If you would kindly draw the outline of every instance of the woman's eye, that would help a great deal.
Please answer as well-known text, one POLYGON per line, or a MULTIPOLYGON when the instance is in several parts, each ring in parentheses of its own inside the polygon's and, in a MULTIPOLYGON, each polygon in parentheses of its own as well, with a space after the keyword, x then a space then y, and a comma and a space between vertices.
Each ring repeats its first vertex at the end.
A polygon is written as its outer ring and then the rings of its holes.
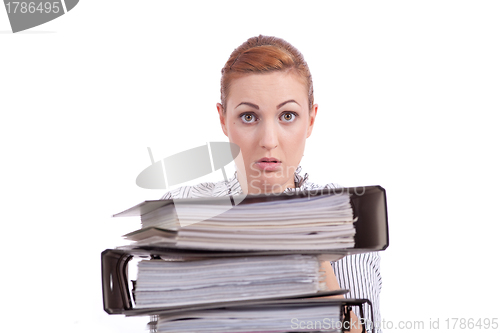
POLYGON ((243 122, 247 123, 251 123, 255 121, 256 119, 256 117, 252 114, 246 113, 248 114, 244 114, 240 116, 243 121, 243 122))
POLYGON ((283 113, 281 117, 283 121, 288 122, 290 122, 294 120, 296 116, 295 113, 290 112, 287 112, 283 113))

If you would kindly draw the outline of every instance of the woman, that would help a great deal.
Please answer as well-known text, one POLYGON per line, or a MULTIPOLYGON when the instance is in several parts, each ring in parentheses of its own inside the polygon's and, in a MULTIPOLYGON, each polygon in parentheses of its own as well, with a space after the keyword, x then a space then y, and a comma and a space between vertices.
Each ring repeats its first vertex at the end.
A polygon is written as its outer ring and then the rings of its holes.
MULTIPOLYGON (((182 187, 166 194, 162 199, 194 197, 234 195, 242 193, 253 194, 308 190, 326 187, 333 188, 332 184, 321 186, 307 182, 307 175, 301 177, 299 164, 303 155, 306 140, 311 134, 315 122, 318 106, 314 103, 312 79, 307 64, 298 50, 282 39, 260 35, 250 39, 234 50, 222 70, 221 87, 221 102, 217 106, 221 127, 230 142, 236 143, 240 148, 242 158, 236 159, 236 172, 233 178, 226 181, 182 187)), ((380 323, 379 305, 379 295, 381 284, 379 269, 379 257, 377 253, 348 256, 337 262, 324 262, 322 266, 327 272, 327 286, 332 290, 340 288, 351 290, 345 297, 350 298, 369 298, 373 305, 374 318, 366 318, 376 323, 380 323)), ((365 305, 364 314, 370 314, 369 308, 365 305)), ((354 312, 359 318, 359 311, 355 308, 354 312)))

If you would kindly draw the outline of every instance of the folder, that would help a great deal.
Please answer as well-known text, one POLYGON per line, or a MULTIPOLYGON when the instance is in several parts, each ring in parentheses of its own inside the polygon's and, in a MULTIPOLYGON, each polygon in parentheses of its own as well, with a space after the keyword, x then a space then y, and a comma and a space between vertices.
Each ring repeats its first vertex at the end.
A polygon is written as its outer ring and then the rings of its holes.
MULTIPOLYGON (((316 190, 285 193, 278 195, 250 195, 245 197, 239 204, 240 205, 269 201, 286 200, 292 197, 298 197, 303 198, 324 195, 332 195, 346 193, 350 195, 351 204, 356 222, 355 246, 353 248, 337 251, 336 253, 350 254, 385 250, 389 244, 388 224, 386 194, 385 189, 380 186, 366 186, 364 187, 357 187, 333 189, 320 189, 316 190)), ((152 201, 146 201, 122 212, 114 215, 114 217, 120 217, 143 216, 157 209, 170 205, 174 205, 174 200, 154 200, 152 201)), ((191 203, 209 203, 213 205, 225 205, 227 197, 213 198, 208 198, 176 199, 176 202, 183 205, 191 203)), ((325 254, 332 253, 332 251, 301 251, 285 251, 288 253, 317 254, 321 252, 325 254)), ((142 249, 156 250, 155 246, 143 246, 142 249)), ((158 234, 166 233, 168 231, 162 230, 158 230, 158 234)), ((212 251, 209 255, 214 255, 216 251, 212 251)), ((255 252, 256 255, 262 255, 258 252, 255 252)), ((149 230, 154 234, 155 230, 149 230)), ((337 259, 331 259, 332 262, 337 259)), ((173 244, 173 249, 176 249, 173 244)))
MULTIPOLYGON (((156 259, 160 256, 168 256, 173 258, 184 259, 193 257, 202 258, 209 258, 239 256, 294 254, 306 254, 317 255, 323 260, 336 261, 346 255, 360 253, 385 250, 389 244, 387 205, 385 189, 380 186, 367 186, 363 187, 306 191, 276 195, 254 195, 248 196, 239 203, 241 205, 272 200, 285 200, 293 196, 304 197, 322 195, 334 195, 341 192, 349 193, 354 215, 356 219, 355 226, 356 231, 354 247, 345 249, 300 251, 289 250, 283 251, 218 251, 198 249, 181 249, 174 246, 170 247, 140 246, 124 249, 107 249, 101 253, 103 305, 105 311, 110 314, 145 315, 175 313, 190 310, 223 307, 248 306, 262 304, 262 300, 252 300, 233 302, 222 302, 183 307, 140 309, 134 308, 129 287, 127 265, 132 258, 156 259)), ((336 302, 345 307, 350 306, 358 306, 366 302, 370 304, 369 300, 339 299, 326 299, 317 297, 335 295, 348 292, 345 290, 330 292, 323 292, 306 295, 299 295, 295 298, 279 299, 266 299, 265 304, 301 304, 313 302, 336 302)), ((167 205, 174 205, 173 200, 146 201, 114 216, 140 216, 167 205)), ((199 202, 206 198, 180 199, 186 201, 199 202)), ((217 203, 217 198, 209 198, 210 202, 217 203)))

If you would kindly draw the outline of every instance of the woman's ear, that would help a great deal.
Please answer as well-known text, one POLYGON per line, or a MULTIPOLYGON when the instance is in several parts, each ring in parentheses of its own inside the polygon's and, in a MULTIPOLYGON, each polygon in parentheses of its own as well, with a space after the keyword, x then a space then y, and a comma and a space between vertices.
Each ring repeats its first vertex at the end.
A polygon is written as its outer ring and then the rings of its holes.
POLYGON ((219 116, 220 123, 223 131, 226 136, 228 136, 227 131, 226 120, 226 116, 224 112, 223 106, 219 103, 217 103, 217 108, 219 116))
POLYGON ((307 138, 311 135, 317 113, 318 108, 318 104, 314 104, 312 108, 309 113, 309 117, 308 121, 309 121, 308 125, 307 134, 307 138))

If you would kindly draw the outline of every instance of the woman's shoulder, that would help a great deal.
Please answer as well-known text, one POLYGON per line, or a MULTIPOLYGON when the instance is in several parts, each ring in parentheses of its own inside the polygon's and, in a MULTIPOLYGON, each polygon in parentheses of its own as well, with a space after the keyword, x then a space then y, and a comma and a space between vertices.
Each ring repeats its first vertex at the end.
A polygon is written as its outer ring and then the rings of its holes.
POLYGON ((222 196, 224 192, 227 192, 227 186, 225 181, 220 181, 218 182, 205 182, 190 186, 182 186, 167 192, 163 195, 161 199, 170 199, 187 198, 210 197, 222 196))
POLYGON ((312 190, 331 189, 335 189, 342 188, 337 183, 333 183, 321 184, 309 181, 306 179, 302 184, 300 187, 300 190, 312 190))
POLYGON ((306 173, 302 176, 302 169, 300 165, 296 170, 295 177, 296 190, 304 191, 305 190, 311 190, 332 189, 336 189, 341 187, 336 183, 318 184, 320 183, 311 182, 309 179, 309 175, 310 174, 306 173))
POLYGON ((320 184, 306 181, 304 184, 304 190, 324 189, 336 189, 341 187, 338 184, 334 183, 320 184))
POLYGON ((232 177, 227 180, 223 180, 216 182, 206 182, 200 183, 196 185, 190 186, 182 186, 172 190, 166 193, 161 199, 195 198, 204 197, 219 197, 232 194, 237 194, 241 193, 241 187, 238 181, 235 173, 233 177, 232 177))

